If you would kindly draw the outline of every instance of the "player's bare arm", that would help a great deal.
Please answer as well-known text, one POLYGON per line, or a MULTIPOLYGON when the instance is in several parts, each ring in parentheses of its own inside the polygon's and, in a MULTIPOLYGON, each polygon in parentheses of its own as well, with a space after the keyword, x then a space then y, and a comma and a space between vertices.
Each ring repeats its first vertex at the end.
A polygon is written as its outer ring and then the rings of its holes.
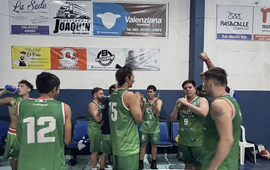
POLYGON ((203 98, 200 98, 199 103, 199 107, 196 106, 190 103, 185 99, 187 98, 181 98, 179 99, 182 104, 183 104, 190 110, 197 115, 202 117, 206 117, 209 111, 209 105, 207 99, 203 98))
POLYGON ((206 52, 202 52, 199 57, 200 59, 206 63, 208 69, 216 67, 214 65, 208 56, 206 52))
MULTIPOLYGON (((0 98, 0 105, 7 104, 11 106, 12 107, 14 103, 14 101, 13 97, 3 97, 5 98, 0 98)), ((0 97, 8 92, 7 91, 6 89, 2 90, 0 92, 0 97)))
POLYGON ((162 100, 160 100, 157 96, 157 98, 154 103, 154 108, 156 116, 158 117, 160 114, 162 106, 162 100))
POLYGON ((143 95, 144 94, 140 94, 141 96, 141 102, 140 100, 141 103, 140 104, 142 112, 143 115, 145 111, 145 108, 146 100, 143 95))
POLYGON ((71 139, 72 128, 71 117, 71 109, 69 105, 65 104, 65 130, 64 137, 64 141, 66 145, 70 143, 71 139))
POLYGON ((170 116, 171 122, 177 122, 178 115, 179 109, 181 105, 181 103, 179 99, 176 101, 176 103, 174 109, 170 116))
POLYGON ((216 153, 211 162, 209 168, 208 166, 208 170, 217 169, 219 166, 227 156, 231 148, 234 141, 233 136, 233 127, 232 122, 233 112, 232 108, 228 102, 222 99, 216 99, 211 105, 211 116, 215 122, 219 136, 219 139, 216 153))
POLYGON ((135 94, 131 92, 126 92, 126 94, 124 96, 124 105, 125 103, 128 108, 129 108, 133 118, 134 118, 135 122, 137 123, 141 123, 142 121, 142 111, 140 105, 141 96, 139 92, 136 92, 135 94))
POLYGON ((91 114, 96 122, 99 123, 102 121, 102 114, 99 115, 98 112, 98 108, 96 104, 91 102, 90 104, 89 102, 88 109, 89 114, 91 114))

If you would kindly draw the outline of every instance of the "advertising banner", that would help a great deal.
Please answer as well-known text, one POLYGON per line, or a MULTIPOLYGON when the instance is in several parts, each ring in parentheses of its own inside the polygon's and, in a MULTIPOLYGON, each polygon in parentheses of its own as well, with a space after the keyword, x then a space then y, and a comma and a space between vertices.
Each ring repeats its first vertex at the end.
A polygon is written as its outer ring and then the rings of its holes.
POLYGON ((268 41, 270 41, 270 7, 254 7, 254 16, 253 33, 253 40, 268 41))

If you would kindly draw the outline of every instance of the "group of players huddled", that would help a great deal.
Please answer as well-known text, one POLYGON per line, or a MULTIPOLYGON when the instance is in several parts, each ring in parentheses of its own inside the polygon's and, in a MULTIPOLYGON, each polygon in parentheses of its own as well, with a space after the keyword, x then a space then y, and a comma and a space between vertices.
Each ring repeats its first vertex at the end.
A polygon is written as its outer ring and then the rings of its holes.
MULTIPOLYGON (((155 86, 150 84, 147 88, 147 98, 138 92, 134 93, 129 90, 135 81, 133 70, 128 66, 122 66, 116 65, 117 71, 115 75, 117 83, 109 87, 109 96, 105 98, 102 88, 97 87, 92 90, 93 101, 89 103, 87 116, 88 124, 88 134, 90 141, 91 162, 92 170, 97 170, 97 157, 99 152, 103 153, 100 160, 100 170, 105 170, 108 154, 113 154, 113 170, 144 170, 144 160, 146 145, 151 142, 151 169, 157 169, 156 159, 157 153, 157 145, 160 141, 159 117, 162 106, 162 102, 155 86), (141 125, 138 134, 137 123, 141 125)), ((206 63, 208 70, 202 74, 203 86, 201 91, 205 91, 206 96, 196 94, 196 83, 192 80, 185 80, 182 85, 185 96, 176 100, 176 104, 170 116, 171 122, 179 122, 178 152, 180 161, 185 162, 185 169, 221 170, 229 170, 238 169, 238 161, 241 118, 241 114, 236 95, 228 92, 226 71, 213 65, 204 51, 199 58, 206 63)), ((0 98, 0 104, 8 104, 11 122, 7 137, 4 159, 11 157, 10 163, 12 170, 23 170, 27 169, 44 170, 61 170, 66 169, 64 151, 64 145, 69 143, 71 139, 71 110, 68 105, 55 99, 59 93, 60 81, 56 75, 47 72, 43 72, 36 77, 36 86, 41 95, 37 99, 29 98, 29 93, 33 90, 33 86, 26 79, 18 83, 18 97, 10 97, 0 98)), ((5 89, 0 92, 0 96, 9 91, 5 89)))

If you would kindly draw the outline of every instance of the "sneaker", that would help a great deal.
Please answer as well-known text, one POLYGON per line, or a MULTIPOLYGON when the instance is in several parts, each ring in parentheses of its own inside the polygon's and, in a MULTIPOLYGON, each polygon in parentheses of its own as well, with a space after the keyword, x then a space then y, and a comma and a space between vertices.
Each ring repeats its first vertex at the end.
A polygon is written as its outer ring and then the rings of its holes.
POLYGON ((137 170, 143 170, 144 168, 144 164, 143 163, 139 163, 139 169, 137 170))
POLYGON ((158 169, 156 165, 156 162, 152 162, 150 168, 153 169, 158 169))

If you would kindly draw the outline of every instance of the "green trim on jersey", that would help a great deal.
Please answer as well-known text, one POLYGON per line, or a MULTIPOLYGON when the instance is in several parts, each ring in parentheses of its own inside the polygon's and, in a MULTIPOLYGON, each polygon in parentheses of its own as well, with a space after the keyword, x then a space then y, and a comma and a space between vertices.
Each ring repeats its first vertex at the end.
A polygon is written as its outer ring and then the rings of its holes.
POLYGON ((14 114, 16 114, 16 107, 17 103, 23 100, 23 98, 19 96, 14 96, 13 98, 14 102, 12 107, 13 107, 14 114))
POLYGON ((140 131, 147 133, 158 133, 160 132, 159 121, 159 117, 157 116, 156 115, 154 107, 154 102, 152 103, 151 104, 148 98, 146 100, 145 106, 145 110, 143 116, 143 122, 142 120, 140 131))
MULTIPOLYGON (((87 116, 88 126, 90 129, 93 129, 101 132, 101 128, 102 122, 97 123, 91 114, 88 112, 87 116)), ((97 106, 98 110, 98 114, 101 115, 102 113, 102 109, 100 105, 98 105, 94 100, 90 103, 93 103, 97 106)))
POLYGON ((29 169, 37 170, 39 169, 62 170, 66 169, 65 161, 64 148, 64 131, 65 117, 64 108, 65 104, 59 101, 52 99, 30 99, 28 100, 24 100, 19 103, 18 108, 17 134, 20 145, 20 149, 18 163, 18 169, 26 170, 29 169))
POLYGON ((123 100, 123 98, 124 94, 128 91, 125 89, 117 89, 119 90, 113 92, 110 96, 109 109, 109 121, 111 133, 111 137, 112 143, 113 154, 117 156, 128 156, 132 155, 140 153, 139 152, 139 139, 137 126, 133 118, 129 109, 124 105, 123 100))
MULTIPOLYGON (((232 146, 227 156, 218 168, 218 169, 231 170, 238 169, 239 151, 239 143, 241 132, 241 128, 242 118, 240 108, 236 100, 229 94, 223 94, 223 95, 218 98, 220 98, 224 99, 230 103, 233 106, 234 110, 234 115, 232 120, 233 130, 233 135, 234 141, 232 146)), ((204 156, 203 162, 202 169, 204 169, 208 168, 217 150, 218 140, 219 142, 219 136, 215 123, 210 114, 207 115, 205 125, 204 138, 203 142, 204 150, 205 158, 204 156)))
MULTIPOLYGON (((202 146, 203 135, 204 123, 204 118, 194 113, 190 110, 185 107, 187 106, 181 105, 178 112, 179 120, 179 139, 178 143, 183 145, 190 146, 202 146)), ((195 106, 199 107, 199 100, 202 98, 198 96, 197 97, 193 99, 190 103, 195 106)))

